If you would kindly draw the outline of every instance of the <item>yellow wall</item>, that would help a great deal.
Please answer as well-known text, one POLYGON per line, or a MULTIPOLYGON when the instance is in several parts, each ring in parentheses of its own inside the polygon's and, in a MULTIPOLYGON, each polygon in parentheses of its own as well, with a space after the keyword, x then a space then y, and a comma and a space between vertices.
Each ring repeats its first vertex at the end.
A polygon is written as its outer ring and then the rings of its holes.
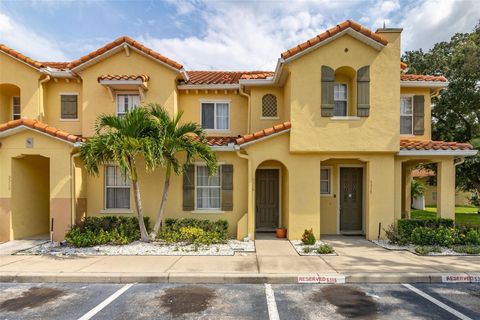
MULTIPOLYGON (((0 84, 13 84, 20 87, 21 107, 21 113, 22 117, 37 119, 39 115, 40 100, 39 85, 38 81, 40 77, 40 73, 35 69, 6 55, 7 54, 0 53, 0 84)), ((2 92, 2 90, 0 86, 0 96, 2 92)), ((3 123, 5 119, 0 119, 3 123)))
POLYGON ((16 239, 20 239, 33 236, 49 234, 50 219, 49 212, 50 193, 49 186, 49 159, 41 156, 27 156, 12 159, 12 234, 11 238, 16 239))
POLYGON ((116 98, 112 101, 106 88, 97 82, 98 77, 106 74, 121 75, 125 74, 130 75, 150 75, 144 103, 155 102, 166 108, 168 110, 173 113, 176 106, 177 93, 175 87, 176 85, 175 80, 178 73, 145 56, 130 50, 130 56, 126 56, 125 51, 121 51, 114 55, 86 69, 80 73, 83 85, 82 96, 82 108, 83 112, 82 125, 82 134, 87 137, 94 135, 93 126, 98 116, 103 113, 112 114, 116 114, 116 98))
POLYGON ((230 103, 230 130, 207 130, 208 135, 215 136, 235 136, 247 134, 247 126, 248 112, 247 99, 239 94, 230 93, 225 95, 222 90, 216 94, 210 91, 207 94, 200 90, 198 94, 191 90, 187 93, 185 90, 181 90, 179 95, 178 102, 179 103, 178 110, 184 112, 182 119, 183 123, 192 121, 201 124, 201 101, 207 102, 220 101, 230 103))
POLYGON ((292 127, 290 144, 292 151, 306 152, 313 151, 323 151, 327 152, 361 150, 366 151, 399 151, 399 121, 400 81, 399 77, 400 41, 399 37, 384 48, 380 52, 348 35, 345 35, 291 62, 289 66, 291 82, 291 115, 292 127), (370 116, 356 120, 344 121, 333 120, 327 117, 321 117, 321 65, 327 65, 335 70, 347 66, 357 70, 366 65, 370 65, 370 116))
POLYGON ((82 135, 82 123, 81 125, 82 117, 82 84, 73 79, 67 82, 63 79, 58 79, 58 81, 51 80, 44 85, 44 94, 46 98, 45 108, 45 116, 43 121, 54 127, 59 128, 72 134, 82 135), (68 119, 61 119, 61 98, 60 93, 78 94, 78 104, 77 106, 78 120, 68 119))
POLYGON ((256 132, 273 126, 288 120, 285 117, 285 106, 283 96, 283 89, 271 87, 272 88, 259 87, 251 88, 251 132, 256 132), (267 94, 273 94, 277 99, 277 117, 273 118, 262 118, 262 97, 267 94))
MULTIPOLYGON (((221 212, 195 211, 183 211, 182 204, 182 175, 178 176, 172 175, 170 189, 165 214, 165 218, 178 218, 182 217, 217 220, 218 219, 226 219, 229 223, 229 232, 231 236, 235 236, 236 234, 238 220, 247 212, 247 177, 244 173, 248 170, 246 161, 238 157, 232 152, 220 152, 218 155, 218 160, 220 164, 233 164, 234 168, 234 188, 233 211, 221 212)), ((163 191, 164 177, 164 170, 157 170, 146 174, 142 168, 139 174, 140 189, 145 216, 149 216, 153 226, 160 204, 161 196, 163 191)), ((135 209, 133 200, 133 193, 131 190, 131 209, 129 213, 119 213, 119 210, 104 210, 104 170, 102 169, 98 177, 88 176, 86 180, 88 186, 87 191, 87 215, 94 216, 105 214, 111 214, 134 215, 135 209)), ((139 167, 143 164, 140 160, 139 167)))
MULTIPOLYGON (((12 207, 14 203, 11 198, 12 192, 10 185, 12 178, 12 163, 13 159, 23 155, 39 155, 49 159, 50 165, 55 170, 50 170, 50 218, 55 218, 54 229, 54 240, 58 241, 63 239, 65 233, 69 230, 72 218, 71 209, 71 193, 72 187, 71 174, 70 155, 72 148, 70 144, 31 130, 25 130, 8 137, 0 138, 1 147, 0 152, 0 162, 1 166, 0 175, 0 216, 2 220, 0 224, 7 223, 10 225, 10 229, 2 229, 0 236, 10 240, 12 236, 11 225, 11 219, 12 207), (33 138, 33 148, 25 148, 25 142, 26 138, 33 138)), ((31 195, 27 199, 32 200, 31 195)), ((31 183, 36 180, 30 179, 31 183)))
POLYGON ((401 89, 401 95, 413 96, 414 95, 423 95, 425 103, 424 108, 425 115, 424 126, 425 130, 423 135, 401 135, 401 137, 426 140, 431 140, 431 106, 430 89, 426 88, 413 88, 405 87, 401 89))

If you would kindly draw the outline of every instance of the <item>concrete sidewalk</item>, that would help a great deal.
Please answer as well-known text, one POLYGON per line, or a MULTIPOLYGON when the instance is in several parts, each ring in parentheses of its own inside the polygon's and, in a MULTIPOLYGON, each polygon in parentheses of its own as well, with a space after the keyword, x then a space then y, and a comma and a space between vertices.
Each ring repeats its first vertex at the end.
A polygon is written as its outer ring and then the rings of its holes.
POLYGON ((112 282, 116 283, 127 282, 249 283, 298 283, 298 276, 345 276, 345 282, 380 282, 384 283, 415 282, 441 282, 441 276, 447 274, 480 276, 480 256, 432 257, 417 256, 411 253, 385 250, 362 238, 354 237, 323 237, 335 249, 339 256, 298 256, 288 241, 279 241, 263 240, 257 242, 257 254, 230 256, 73 256, 67 257, 10 255, 0 256, 0 282, 112 282))

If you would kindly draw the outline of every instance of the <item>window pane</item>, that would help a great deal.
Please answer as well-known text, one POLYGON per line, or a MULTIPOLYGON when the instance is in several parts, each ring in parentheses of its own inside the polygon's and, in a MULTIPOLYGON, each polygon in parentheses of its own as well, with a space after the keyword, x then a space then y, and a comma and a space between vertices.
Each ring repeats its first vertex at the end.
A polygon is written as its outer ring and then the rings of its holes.
POLYGON ((347 95, 346 84, 336 84, 334 87, 334 100, 345 100, 347 99, 347 95))
POLYGON ((413 109, 412 102, 412 97, 401 97, 401 102, 400 109, 401 107, 400 113, 403 115, 412 114, 413 109))
POLYGON ((202 128, 207 129, 214 129, 214 107, 215 109, 214 103, 202 103, 202 111, 201 120, 202 128))
POLYGON ((400 119, 401 120, 400 125, 400 133, 403 134, 412 134, 412 116, 401 116, 400 119))
POLYGON ((115 207, 115 188, 107 188, 106 191, 106 209, 116 208, 115 207))
POLYGON ((321 194, 329 194, 329 182, 327 181, 321 181, 321 194))
POLYGON ((116 208, 120 208, 129 209, 130 207, 130 189, 128 188, 116 188, 115 203, 116 201, 116 208))
POLYGON ((107 166, 106 169, 106 185, 109 186, 115 186, 115 167, 113 166, 107 166))
POLYGON ((321 180, 329 180, 329 169, 321 169, 321 180))
POLYGON ((210 188, 209 191, 209 208, 221 209, 220 208, 220 188, 210 188))
POLYGON ((347 114, 347 102, 345 101, 335 101, 334 104, 334 116, 346 116, 347 114))
POLYGON ((202 209, 208 208, 208 188, 199 188, 201 187, 197 188, 197 208, 202 209))
POLYGON ((130 111, 133 107, 134 108, 140 105, 140 99, 139 95, 132 95, 131 98, 131 106, 130 111))
POLYGON ((208 186, 208 171, 206 166, 197 166, 197 185, 200 186, 208 186))
POLYGON ((226 103, 219 103, 216 105, 217 109, 217 129, 221 129, 225 130, 228 129, 229 111, 228 104, 226 103))

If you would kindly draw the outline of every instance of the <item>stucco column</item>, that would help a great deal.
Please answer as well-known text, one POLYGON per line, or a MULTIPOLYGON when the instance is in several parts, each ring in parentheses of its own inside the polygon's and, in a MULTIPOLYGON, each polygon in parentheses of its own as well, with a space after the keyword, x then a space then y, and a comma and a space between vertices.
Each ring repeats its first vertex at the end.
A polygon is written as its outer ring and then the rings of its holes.
POLYGON ((394 212, 395 220, 401 219, 402 217, 402 201, 403 197, 402 196, 403 188, 402 184, 403 180, 401 179, 403 178, 402 171, 403 173, 402 166, 402 161, 399 159, 395 159, 394 168, 394 176, 395 174, 394 181, 394 197, 395 201, 394 206, 394 212))
POLYGON ((452 158, 448 158, 440 161, 437 164, 437 215, 442 218, 455 219, 455 167, 454 162, 452 158))
POLYGON ((288 238, 291 240, 296 239, 300 239, 305 229, 313 229, 316 238, 320 238, 320 185, 319 181, 320 177, 320 163, 316 157, 303 157, 297 162, 289 163, 287 167, 289 175, 288 183, 289 209, 288 217, 289 223, 288 238))
POLYGON ((411 176, 413 168, 412 166, 404 166, 403 171, 402 169, 403 175, 403 182, 404 184, 402 189, 403 191, 403 218, 407 219, 411 217, 411 203, 412 205, 411 190, 412 176, 411 176))
POLYGON ((383 230, 388 228, 394 221, 394 206, 395 198, 394 194, 395 168, 393 155, 380 155, 369 158, 368 167, 368 172, 365 191, 367 199, 366 214, 366 226, 365 230, 367 239, 377 239, 380 226, 380 237, 385 239, 385 234, 383 230))

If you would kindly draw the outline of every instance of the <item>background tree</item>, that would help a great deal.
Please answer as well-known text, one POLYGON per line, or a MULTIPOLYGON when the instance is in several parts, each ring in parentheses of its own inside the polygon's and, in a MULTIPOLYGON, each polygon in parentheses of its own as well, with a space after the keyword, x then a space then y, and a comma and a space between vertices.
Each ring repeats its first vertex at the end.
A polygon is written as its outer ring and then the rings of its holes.
POLYGON ((166 206, 172 171, 177 175, 183 174, 185 166, 191 165, 192 161, 196 158, 203 160, 208 168, 210 174, 214 174, 217 169, 217 160, 215 154, 205 141, 205 133, 199 124, 192 122, 180 124, 183 112, 179 112, 176 116, 171 117, 165 109, 156 104, 149 104, 147 107, 156 124, 157 132, 160 136, 162 142, 159 146, 161 153, 159 156, 163 157, 163 163, 165 167, 165 178, 164 185, 160 207, 158 211, 155 224, 152 233, 152 237, 156 237, 159 232, 166 206))
MULTIPOLYGON (((432 139, 437 140, 444 140, 462 142, 470 142, 480 150, 480 22, 471 33, 457 33, 448 41, 438 43, 426 53, 421 50, 408 51, 403 55, 402 60, 409 65, 408 73, 423 74, 444 75, 449 81, 448 88, 437 97, 433 98, 432 119, 432 139)), ((464 164, 457 167, 457 186, 464 190, 477 190, 480 194, 480 154, 473 157, 467 157, 464 164)))
POLYGON ((88 173, 97 176, 99 175, 99 167, 105 165, 114 164, 118 165, 123 177, 128 177, 133 185, 135 204, 140 231, 141 241, 150 241, 144 221, 142 204, 139 184, 138 180, 137 161, 140 157, 144 159, 146 170, 153 170, 162 158, 157 156, 162 155, 158 147, 161 143, 152 138, 154 125, 151 117, 147 110, 143 108, 136 108, 121 117, 106 115, 102 115, 98 117, 95 128, 95 135, 81 146, 80 153, 80 157, 83 161, 86 169, 88 173))

